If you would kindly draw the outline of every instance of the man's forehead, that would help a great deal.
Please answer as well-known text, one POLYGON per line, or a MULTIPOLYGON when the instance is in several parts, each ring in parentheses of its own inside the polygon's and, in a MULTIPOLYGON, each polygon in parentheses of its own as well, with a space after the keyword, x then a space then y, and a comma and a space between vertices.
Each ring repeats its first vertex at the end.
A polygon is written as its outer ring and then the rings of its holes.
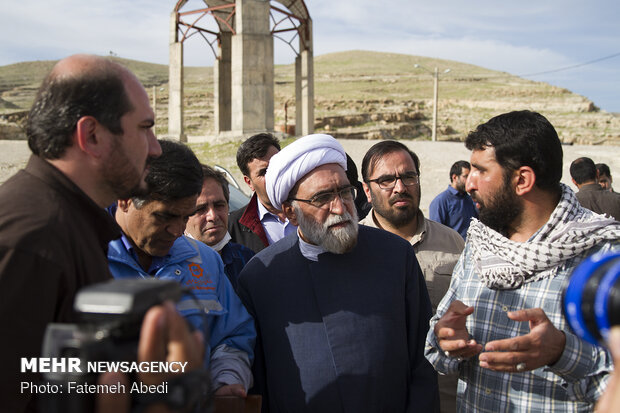
POLYGON ((409 153, 403 150, 397 150, 381 155, 374 163, 371 173, 372 174, 388 172, 397 169, 404 169, 411 171, 418 172, 414 161, 409 153))
POLYGON ((154 118, 154 112, 150 105, 150 101, 147 93, 143 86, 137 78, 132 73, 128 72, 122 76, 124 86, 128 97, 133 107, 130 111, 125 114, 124 116, 136 114, 143 117, 150 118, 154 118))
POLYGON ((270 160, 273 156, 279 152, 279 151, 275 146, 271 145, 270 146, 264 156, 257 158, 253 158, 249 161, 248 165, 248 169, 251 171, 266 168, 270 160))
POLYGON ((480 149, 474 149, 471 154, 470 161, 471 166, 475 166, 474 164, 486 163, 490 163, 497 162, 495 154, 495 148, 491 146, 486 146, 480 149))
POLYGON ((195 208, 195 205, 198 195, 193 195, 195 196, 191 196, 179 199, 166 201, 154 200, 151 201, 147 204, 151 213, 157 212, 158 213, 164 213, 174 215, 185 215, 190 212, 195 208))
POLYGON ((212 178, 206 178, 203 183, 202 189, 201 193, 199 197, 201 199, 205 199, 209 198, 209 199, 214 201, 225 200, 224 194, 222 186, 219 181, 212 178))
POLYGON ((270 161, 263 158, 253 158, 248 164, 248 168, 250 172, 250 174, 255 174, 262 170, 267 168, 270 161))

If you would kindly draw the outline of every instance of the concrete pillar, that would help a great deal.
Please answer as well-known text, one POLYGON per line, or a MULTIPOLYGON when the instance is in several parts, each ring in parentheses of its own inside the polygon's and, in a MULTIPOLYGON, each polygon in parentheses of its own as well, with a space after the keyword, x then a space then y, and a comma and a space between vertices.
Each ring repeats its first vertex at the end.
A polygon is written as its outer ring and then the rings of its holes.
POLYGON ((300 38, 300 54, 296 59, 296 117, 297 121, 296 126, 296 135, 305 136, 314 132, 314 82, 313 59, 312 23, 309 18, 306 24, 302 25, 299 29, 307 35, 305 42, 300 38))
POLYGON ((228 32, 220 32, 220 36, 218 56, 214 63, 214 116, 215 132, 218 133, 225 131, 230 131, 232 126, 231 97, 232 90, 231 81, 231 48, 232 34, 228 32))
POLYGON ((183 44, 179 42, 177 30, 177 15, 174 11, 171 15, 169 55, 169 96, 168 119, 168 137, 185 142, 187 140, 183 128, 183 44))
POLYGON ((302 94, 301 90, 302 86, 301 63, 301 57, 299 54, 295 59, 295 136, 306 136, 302 134, 303 127, 302 129, 302 94))
POLYGON ((232 57, 231 61, 232 89, 231 103, 232 113, 232 131, 239 133, 249 133, 274 130, 274 105, 273 101, 274 91, 274 64, 273 39, 270 33, 269 22, 270 2, 258 0, 236 0, 235 27, 236 34, 232 38, 232 57))

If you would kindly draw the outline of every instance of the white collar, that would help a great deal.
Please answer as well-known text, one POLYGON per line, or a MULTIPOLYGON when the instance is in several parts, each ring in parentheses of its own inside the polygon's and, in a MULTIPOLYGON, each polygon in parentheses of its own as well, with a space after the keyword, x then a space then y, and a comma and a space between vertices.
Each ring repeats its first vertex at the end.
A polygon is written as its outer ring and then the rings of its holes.
POLYGON ((309 260, 316 262, 318 261, 318 255, 327 251, 321 246, 314 245, 307 242, 302 239, 300 235, 299 228, 297 233, 299 240, 299 245, 300 251, 303 256, 309 260))

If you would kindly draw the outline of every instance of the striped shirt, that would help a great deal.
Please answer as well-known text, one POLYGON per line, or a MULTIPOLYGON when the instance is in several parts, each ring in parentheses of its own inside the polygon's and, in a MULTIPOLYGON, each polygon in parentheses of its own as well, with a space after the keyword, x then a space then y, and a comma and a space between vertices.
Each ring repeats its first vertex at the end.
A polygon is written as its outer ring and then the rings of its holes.
POLYGON ((439 373, 459 372, 459 382, 457 402, 458 412, 494 413, 513 412, 592 412, 595 401, 600 397, 606 386, 609 372, 613 370, 613 361, 609 353, 601 347, 594 346, 578 338, 571 332, 562 312, 562 292, 567 284, 572 271, 584 257, 598 251, 619 250, 620 243, 605 243, 581 255, 564 262, 554 277, 524 284, 520 288, 512 290, 493 290, 488 288, 479 280, 471 258, 471 248, 469 242, 455 267, 449 290, 440 303, 437 312, 430 322, 430 327, 426 342, 425 355, 439 373), (559 360, 553 365, 521 373, 498 372, 479 367, 478 356, 459 362, 454 358, 447 357, 439 347, 434 331, 434 326, 455 299, 474 307, 474 313, 467 318, 467 330, 478 343, 484 345, 491 341, 529 334, 529 323, 510 320, 506 312, 532 308, 542 308, 555 327, 563 331, 566 336, 565 348, 559 360))

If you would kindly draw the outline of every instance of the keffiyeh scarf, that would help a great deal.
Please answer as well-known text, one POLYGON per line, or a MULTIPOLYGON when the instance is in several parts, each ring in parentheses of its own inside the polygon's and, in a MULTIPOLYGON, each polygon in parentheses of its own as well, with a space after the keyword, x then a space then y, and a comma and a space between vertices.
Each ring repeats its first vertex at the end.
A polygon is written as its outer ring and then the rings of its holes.
POLYGON ((562 190, 561 199, 545 225, 528 242, 518 242, 512 241, 473 218, 468 231, 467 240, 472 250, 473 262, 481 280, 489 289, 515 289, 524 284, 555 276, 561 264, 602 242, 620 240, 620 223, 611 218, 596 214, 582 207, 573 192, 568 186, 561 184, 562 190))

